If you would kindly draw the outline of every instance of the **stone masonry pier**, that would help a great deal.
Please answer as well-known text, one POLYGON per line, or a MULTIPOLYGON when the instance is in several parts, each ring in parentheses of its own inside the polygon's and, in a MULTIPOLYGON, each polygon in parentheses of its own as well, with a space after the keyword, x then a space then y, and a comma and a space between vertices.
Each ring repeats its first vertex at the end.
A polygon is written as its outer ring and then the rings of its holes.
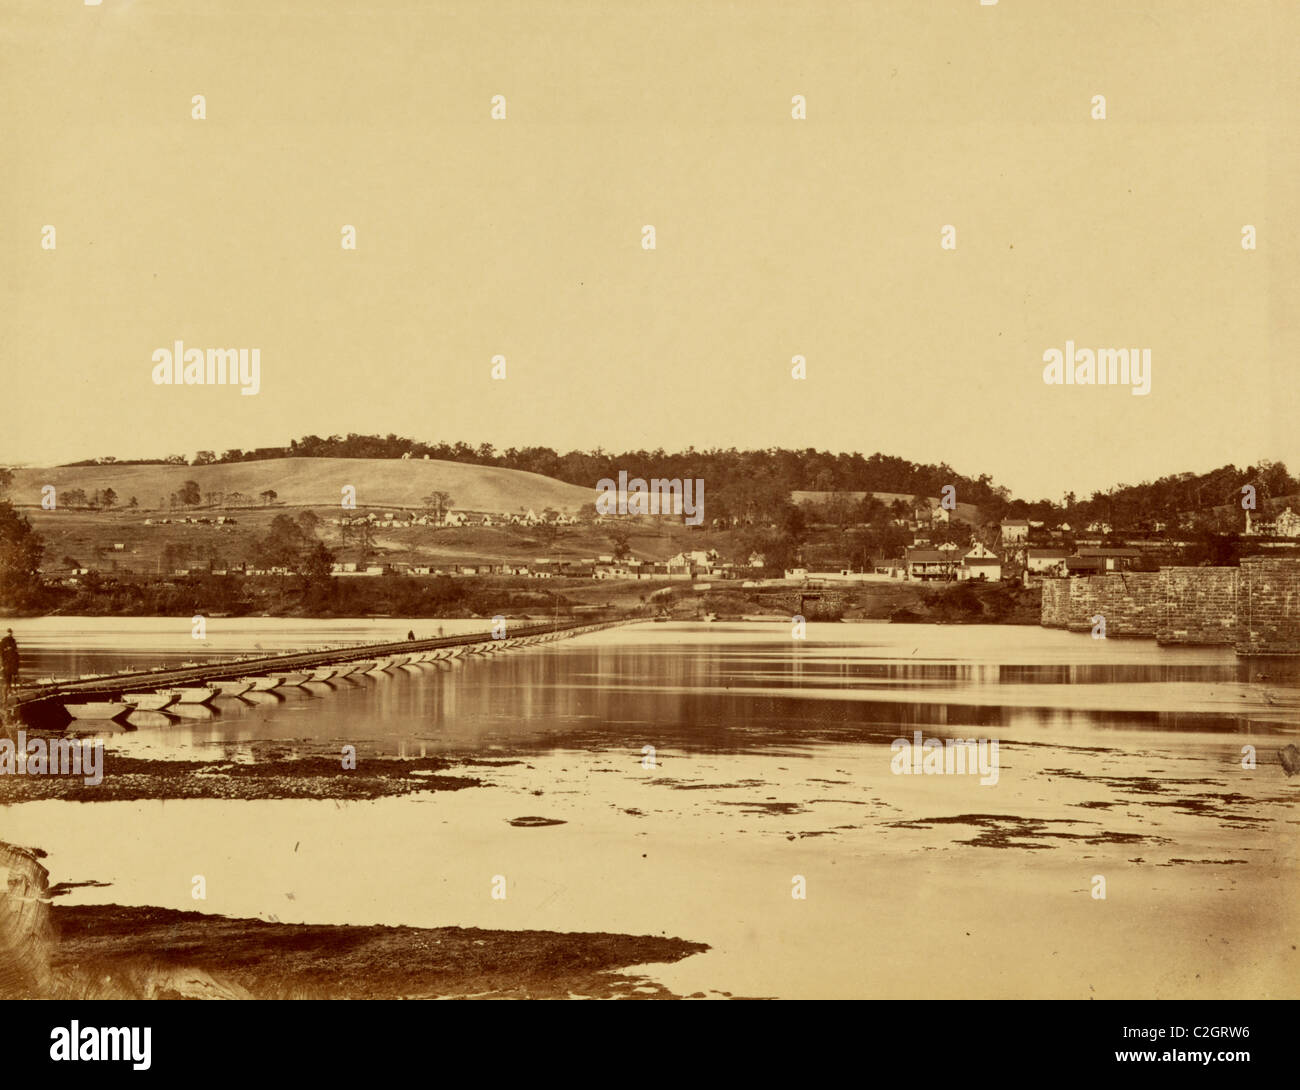
POLYGON ((1047 579, 1042 584, 1041 625, 1090 632, 1096 616, 1105 617, 1107 637, 1120 636, 1153 638, 1163 645, 1232 645, 1240 655, 1300 655, 1300 558, 1255 556, 1243 559, 1240 567, 1170 567, 1157 572, 1121 572, 1092 576, 1047 579))

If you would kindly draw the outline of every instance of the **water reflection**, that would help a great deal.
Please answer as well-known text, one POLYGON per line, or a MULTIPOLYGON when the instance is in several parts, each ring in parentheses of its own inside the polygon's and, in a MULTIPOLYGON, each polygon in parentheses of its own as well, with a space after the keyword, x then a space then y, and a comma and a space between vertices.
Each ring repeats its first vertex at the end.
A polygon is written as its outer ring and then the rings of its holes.
MULTIPOLYGON (((1089 636, 1032 628, 859 625, 810 625, 808 641, 792 641, 784 625, 644 625, 617 629, 492 657, 458 659, 220 699, 210 706, 175 705, 165 717, 139 712, 129 720, 139 730, 119 742, 122 751, 182 754, 196 747, 258 739, 378 742, 390 747, 415 742, 444 755, 641 746, 647 739, 688 752, 760 752, 806 745, 884 742, 917 728, 936 727, 997 733, 1101 729, 1264 733, 1288 729, 1300 719, 1300 663, 1287 660, 1240 660, 1227 648, 1162 648, 1135 641, 1093 641, 1089 636)), ((278 636, 258 625, 257 642, 341 643, 356 631, 351 624, 317 624, 306 639, 299 622, 278 636)), ((95 651, 101 667, 139 658, 157 636, 123 631, 114 650, 95 651)), ((86 652, 59 647, 52 631, 42 652, 49 666, 66 669, 86 652)), ((75 639, 83 630, 71 624, 64 637, 75 639)))

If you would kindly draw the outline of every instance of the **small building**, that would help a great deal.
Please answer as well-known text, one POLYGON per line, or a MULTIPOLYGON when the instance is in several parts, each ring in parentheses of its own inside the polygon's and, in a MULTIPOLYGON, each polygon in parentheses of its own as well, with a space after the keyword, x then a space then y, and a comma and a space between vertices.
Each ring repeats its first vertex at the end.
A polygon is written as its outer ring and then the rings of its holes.
POLYGON ((1026 569, 1028 573, 1036 575, 1064 575, 1066 569, 1065 562, 1069 555, 1068 550, 1048 548, 1031 548, 1027 551, 1026 560, 1026 569))
POLYGON ((1003 519, 1000 525, 1001 537, 1004 544, 1013 544, 1026 542, 1029 536, 1030 528, 1029 520, 1023 519, 1003 519))
POLYGON ((1292 511, 1288 506, 1274 521, 1274 532, 1275 536, 1296 538, 1300 536, 1300 515, 1292 511))
POLYGON ((955 566, 955 552, 951 550, 941 551, 937 549, 909 548, 905 552, 905 565, 908 579, 922 581, 946 580, 953 577, 955 566))
POLYGON ((985 556, 968 553, 962 560, 961 566, 957 571, 958 579, 966 581, 987 581, 991 582, 1000 581, 1002 576, 1002 560, 994 555, 985 556))
POLYGON ((1143 554, 1140 549, 1116 547, 1086 547, 1078 549, 1078 558, 1096 562, 1098 571, 1116 571, 1131 570, 1141 565, 1143 554))
POLYGON ((1300 517, 1288 507, 1271 521, 1252 517, 1252 511, 1245 510, 1245 535, 1250 536, 1265 536, 1295 538, 1300 536, 1300 517))

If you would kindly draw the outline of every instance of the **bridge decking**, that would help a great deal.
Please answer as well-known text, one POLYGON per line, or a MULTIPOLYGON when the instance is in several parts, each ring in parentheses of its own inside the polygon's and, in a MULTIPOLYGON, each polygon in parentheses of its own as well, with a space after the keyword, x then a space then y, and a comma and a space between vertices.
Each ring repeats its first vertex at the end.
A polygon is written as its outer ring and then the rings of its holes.
POLYGON ((630 618, 606 621, 552 622, 507 628, 504 638, 494 640, 488 632, 374 644, 347 645, 280 654, 221 659, 169 669, 129 672, 84 679, 64 680, 42 686, 20 686, 13 706, 20 716, 27 709, 71 696, 90 699, 117 699, 123 692, 205 685, 209 681, 235 680, 242 677, 309 668, 394 654, 419 652, 444 648, 508 645, 525 638, 544 634, 574 635, 629 623, 630 618))

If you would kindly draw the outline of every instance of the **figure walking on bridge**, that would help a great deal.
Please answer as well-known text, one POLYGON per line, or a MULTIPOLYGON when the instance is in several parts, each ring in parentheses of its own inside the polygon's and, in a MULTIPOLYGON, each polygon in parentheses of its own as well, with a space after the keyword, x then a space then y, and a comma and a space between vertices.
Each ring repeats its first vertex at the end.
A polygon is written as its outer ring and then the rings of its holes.
POLYGON ((11 694, 16 687, 20 666, 20 655, 11 627, 0 641, 0 675, 3 681, 3 692, 0 696, 0 700, 6 705, 10 702, 11 694))

